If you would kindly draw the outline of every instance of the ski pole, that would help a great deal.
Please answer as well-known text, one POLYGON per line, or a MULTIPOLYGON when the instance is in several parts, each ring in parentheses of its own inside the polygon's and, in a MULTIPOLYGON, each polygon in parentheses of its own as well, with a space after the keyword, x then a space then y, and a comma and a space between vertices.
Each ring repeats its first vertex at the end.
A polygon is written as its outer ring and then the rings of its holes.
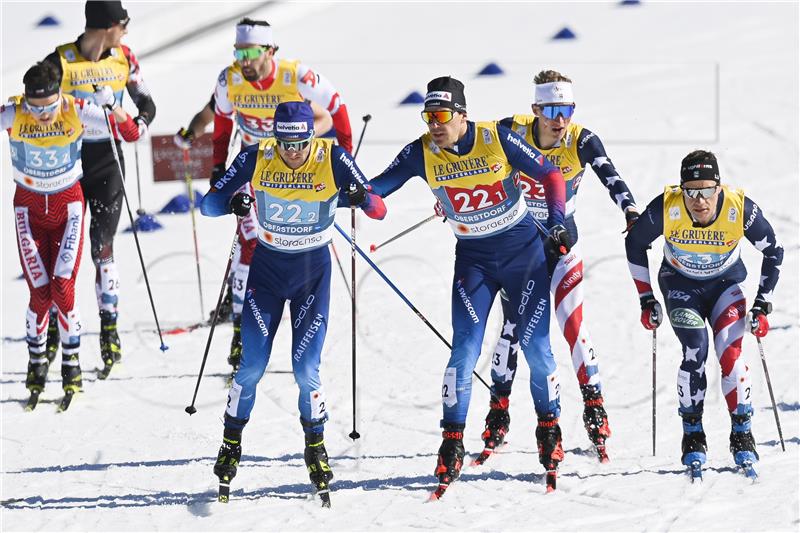
POLYGON ((139 167, 138 142, 134 143, 135 164, 135 168, 137 181, 138 203, 137 215, 140 216, 144 215, 146 213, 142 207, 142 200, 141 183, 139 167))
MULTIPOLYGON (((357 317, 356 286, 356 206, 350 206, 351 218, 351 237, 350 241, 351 247, 351 328, 352 350, 352 385, 353 411, 352 415, 353 429, 349 436, 353 441, 361 437, 357 429, 357 402, 356 398, 357 390, 357 317)), ((368 114, 362 117, 363 124, 359 139, 353 158, 355 160, 359 151, 365 132, 368 123, 372 116, 368 114)))
POLYGON ((361 117, 364 123, 360 135, 356 148, 353 154, 353 158, 356 158, 363 140, 366 128, 368 123, 372 118, 370 114, 368 114, 361 117))
POLYGON ((211 343, 217 322, 220 308, 223 298, 225 288, 238 242, 238 220, 237 223, 237 231, 235 232, 234 237, 226 267, 215 310, 212 316, 210 329, 194 393, 191 404, 185 408, 185 412, 189 414, 190 416, 196 412, 195 404, 200 384, 209 352, 211 343))
POLYGON ((198 242, 195 209, 195 201, 191 173, 189 167, 190 162, 188 149, 183 149, 183 159, 184 173, 189 199, 190 210, 194 247, 197 276, 200 302, 201 320, 205 319, 204 303, 200 265, 200 259, 198 242))
POLYGON ((332 240, 330 244, 336 262, 344 282, 346 288, 349 296, 350 295, 352 298, 352 294, 350 286, 347 280, 347 277, 344 271, 342 262, 339 256, 336 248, 332 240))
POLYGON ((774 396, 770 378, 768 371, 765 355, 762 343, 760 338, 756 337, 761 360, 767 384, 773 410, 782 450, 785 452, 785 445, 782 433, 781 425, 779 419, 778 411, 774 396))
POLYGON ((652 338, 652 442, 653 456, 656 456, 656 365, 657 343, 657 334, 654 328, 652 338))
POLYGON ((103 110, 109 134, 109 140, 114 158, 121 177, 121 184, 124 201, 131 225, 137 251, 145 282, 159 337, 161 344, 160 349, 162 352, 167 350, 168 346, 164 342, 154 302, 138 237, 138 232, 135 225, 126 191, 122 168, 118 154, 115 140, 108 110, 104 106, 103 110))
POLYGON ((435 214, 419 222, 404 230, 378 245, 372 244, 370 246, 370 252, 372 253, 376 251, 380 248, 388 244, 413 231, 423 225, 435 219, 437 215, 435 214))
MULTIPOLYGON (((450 342, 445 339, 441 334, 427 319, 405 296, 389 279, 381 270, 363 251, 360 247, 355 246, 356 250, 359 254, 369 265, 394 291, 401 299, 434 333, 448 348, 452 350, 452 346, 450 342)), ((491 387, 477 372, 473 370, 473 375, 491 392, 491 387)), ((347 241, 351 240, 338 224, 334 223, 335 228, 347 241)))

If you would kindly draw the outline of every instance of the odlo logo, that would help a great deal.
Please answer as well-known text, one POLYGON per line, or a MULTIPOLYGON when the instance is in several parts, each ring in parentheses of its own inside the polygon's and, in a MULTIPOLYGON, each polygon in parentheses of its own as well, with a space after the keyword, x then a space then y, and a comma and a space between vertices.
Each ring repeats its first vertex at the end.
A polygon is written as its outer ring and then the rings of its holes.
POLYGON ((701 329, 705 327, 703 318, 693 309, 681 308, 677 308, 670 311, 669 315, 670 321, 673 327, 692 329, 701 329))

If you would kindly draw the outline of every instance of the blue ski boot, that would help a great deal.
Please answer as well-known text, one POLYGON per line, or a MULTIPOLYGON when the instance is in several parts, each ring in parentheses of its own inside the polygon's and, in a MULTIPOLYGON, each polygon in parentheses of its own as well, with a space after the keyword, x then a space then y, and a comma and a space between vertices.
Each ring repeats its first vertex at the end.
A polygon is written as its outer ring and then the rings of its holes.
POLYGON ((730 436, 730 450, 733 455, 735 463, 739 466, 748 477, 755 478, 756 474, 753 465, 759 460, 759 456, 755 448, 755 441, 751 431, 751 416, 749 413, 742 415, 731 414, 732 430, 730 436))

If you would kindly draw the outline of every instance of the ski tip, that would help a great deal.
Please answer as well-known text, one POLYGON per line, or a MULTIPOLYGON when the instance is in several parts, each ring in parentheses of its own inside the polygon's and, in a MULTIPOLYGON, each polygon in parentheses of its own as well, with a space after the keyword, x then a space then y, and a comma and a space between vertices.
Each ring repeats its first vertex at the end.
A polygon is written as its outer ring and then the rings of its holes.
POLYGON ((430 494, 428 501, 431 502, 440 500, 449 486, 448 484, 439 484, 437 488, 430 494))
POLYGON ((219 485, 218 498, 218 503, 228 503, 229 501, 230 487, 228 478, 224 478, 224 482, 222 479, 219 485))
POLYGON ((377 248, 375 244, 371 244, 369 248, 370 253, 374 253, 375 252, 377 248))

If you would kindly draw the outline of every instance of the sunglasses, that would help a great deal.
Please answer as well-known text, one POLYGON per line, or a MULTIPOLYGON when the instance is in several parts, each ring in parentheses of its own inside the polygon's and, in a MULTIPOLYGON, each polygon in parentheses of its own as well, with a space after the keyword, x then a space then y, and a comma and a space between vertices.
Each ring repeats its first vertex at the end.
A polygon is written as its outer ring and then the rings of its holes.
POLYGON ((423 120, 427 125, 435 121, 440 124, 444 124, 450 122, 454 116, 454 112, 451 110, 441 110, 437 111, 422 111, 421 114, 423 120))
POLYGON ((246 60, 250 60, 250 61, 258 59, 265 52, 267 48, 259 46, 254 47, 234 49, 234 56, 237 61, 241 62, 246 60))
POLYGON ((311 139, 304 140, 298 141, 288 141, 280 140, 276 138, 276 143, 278 147, 284 150, 288 151, 292 150, 297 151, 301 151, 310 145, 311 139))
POLYGON ((710 199, 715 193, 717 189, 717 186, 711 186, 713 187, 699 188, 682 188, 683 193, 689 198, 694 199, 704 198, 705 199, 710 199))
POLYGON ((561 104, 557 105, 542 105, 541 108, 543 116, 550 120, 556 120, 560 114, 565 119, 571 118, 574 113, 575 108, 575 104, 561 104))
POLYGON ((40 106, 31 105, 27 100, 24 102, 25 106, 30 113, 34 115, 39 116, 46 114, 54 113, 58 108, 61 102, 60 98, 54 102, 48 105, 40 106))

